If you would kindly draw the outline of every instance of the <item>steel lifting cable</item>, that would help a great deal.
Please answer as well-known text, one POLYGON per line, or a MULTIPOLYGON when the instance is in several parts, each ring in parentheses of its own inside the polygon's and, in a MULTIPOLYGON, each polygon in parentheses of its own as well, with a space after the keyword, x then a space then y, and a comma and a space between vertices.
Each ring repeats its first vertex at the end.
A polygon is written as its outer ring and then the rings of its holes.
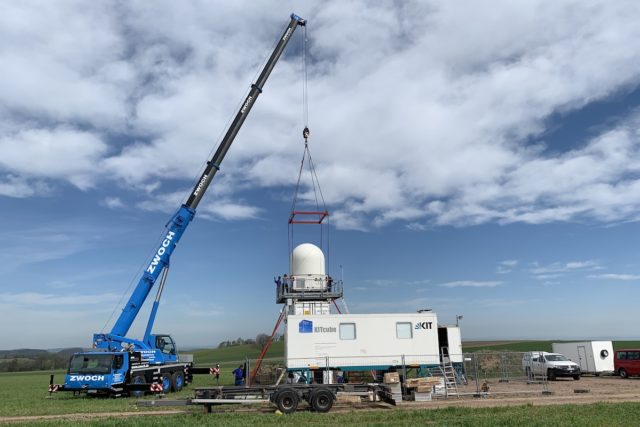
MULTIPOLYGON (((303 35, 303 51, 302 58, 303 62, 302 67, 303 72, 302 103, 302 116, 304 127, 302 134, 304 141, 304 148, 299 170, 298 178, 295 187, 291 208, 291 218, 293 218, 300 190, 300 186, 302 181, 302 175, 306 161, 311 179, 310 183, 312 190, 317 212, 326 212, 326 205, 319 181, 314 162, 310 153, 308 141, 310 135, 310 131, 308 125, 309 120, 308 95, 307 40, 307 28, 305 25, 303 35)), ((292 253, 294 237, 293 226, 289 226, 289 253, 292 253)), ((325 217, 320 217, 319 221, 320 229, 320 247, 324 246, 324 225, 321 219, 325 217)), ((327 216, 327 259, 330 260, 329 233, 329 219, 327 216)), ((289 264, 291 263, 291 259, 289 259, 289 264)), ((329 268, 329 261, 327 265, 329 268)))
POLYGON ((302 110, 303 117, 303 121, 305 128, 303 135, 306 141, 308 137, 308 118, 309 113, 308 108, 308 104, 307 65, 307 27, 306 24, 303 28, 303 53, 302 57, 303 65, 303 112, 302 110), (307 135, 305 135, 305 131, 307 132, 307 135))

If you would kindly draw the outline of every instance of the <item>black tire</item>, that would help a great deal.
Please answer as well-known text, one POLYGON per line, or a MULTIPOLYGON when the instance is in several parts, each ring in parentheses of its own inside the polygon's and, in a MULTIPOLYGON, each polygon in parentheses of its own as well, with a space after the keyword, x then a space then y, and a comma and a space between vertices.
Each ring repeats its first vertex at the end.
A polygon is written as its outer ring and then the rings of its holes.
POLYGON ((185 381, 184 372, 180 371, 177 371, 172 374, 171 381, 171 387, 173 392, 178 392, 182 390, 185 385, 185 381))
POLYGON ((298 406, 299 402, 299 397, 297 393, 293 389, 289 388, 285 388, 277 393, 274 399, 275 403, 278 408, 282 413, 287 414, 295 412, 298 406))
MULTIPOLYGON (((144 374, 134 374, 131 379, 131 383, 134 384, 143 384, 147 382, 145 377, 144 374)), ((145 395, 145 391, 139 390, 141 391, 131 391, 131 396, 136 397, 142 397, 145 395)))
POLYGON ((575 380, 580 380, 581 376, 579 375, 574 375, 573 378, 575 380))
POLYGON ((624 379, 628 378, 628 374, 626 370, 624 368, 620 368, 618 372, 619 376, 624 379))
POLYGON ((313 410, 320 413, 326 413, 331 409, 334 402, 334 396, 332 392, 326 388, 322 388, 315 391, 310 398, 310 404, 313 410))
POLYGON ((549 369, 547 373, 547 377, 549 381, 553 381, 556 380, 556 376, 552 369, 549 369))

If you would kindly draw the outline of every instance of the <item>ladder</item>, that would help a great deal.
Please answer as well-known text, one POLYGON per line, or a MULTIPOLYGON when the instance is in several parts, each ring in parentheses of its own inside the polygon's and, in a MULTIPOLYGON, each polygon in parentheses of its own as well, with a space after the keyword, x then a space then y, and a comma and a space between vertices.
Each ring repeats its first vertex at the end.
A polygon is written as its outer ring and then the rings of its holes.
POLYGON ((448 349, 447 347, 441 347, 441 362, 440 369, 442 373, 444 379, 445 389, 445 397, 454 396, 459 397, 457 385, 456 373, 449 356, 448 349))

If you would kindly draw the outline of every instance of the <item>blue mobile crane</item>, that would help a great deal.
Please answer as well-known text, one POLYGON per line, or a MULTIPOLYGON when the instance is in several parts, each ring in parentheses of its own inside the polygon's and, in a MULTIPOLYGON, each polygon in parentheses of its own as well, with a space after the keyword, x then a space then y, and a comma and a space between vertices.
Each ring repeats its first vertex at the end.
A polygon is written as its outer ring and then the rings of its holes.
POLYGON ((198 205, 220 167, 221 163, 255 102, 274 67, 297 27, 306 25, 306 21, 295 14, 291 14, 290 21, 256 81, 250 90, 212 158, 208 162, 202 174, 185 202, 166 225, 166 233, 116 322, 109 333, 96 333, 93 337, 94 350, 76 353, 72 356, 63 385, 55 385, 51 376, 49 391, 66 391, 108 394, 112 396, 140 393, 147 391, 178 391, 191 381, 193 370, 190 362, 183 362, 179 360, 175 343, 171 336, 152 333, 154 323, 168 271, 170 258, 184 232, 194 217, 198 205), (135 339, 126 336, 147 297, 159 278, 160 282, 143 338, 135 339))

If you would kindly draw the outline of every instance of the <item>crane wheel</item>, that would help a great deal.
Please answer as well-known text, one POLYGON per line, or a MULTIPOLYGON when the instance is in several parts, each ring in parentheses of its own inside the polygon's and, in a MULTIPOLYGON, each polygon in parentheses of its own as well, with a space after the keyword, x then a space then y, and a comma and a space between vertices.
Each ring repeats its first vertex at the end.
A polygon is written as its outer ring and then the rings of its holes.
POLYGON ((163 389, 163 393, 167 393, 171 391, 172 389, 172 382, 171 375, 168 373, 163 373, 161 377, 161 382, 163 389))
MULTIPOLYGON (((132 376, 131 381, 132 384, 143 384, 147 382, 145 377, 144 374, 136 374, 132 376)), ((136 397, 143 397, 145 393, 145 392, 141 390, 137 390, 135 391, 131 391, 131 396, 136 397)))
POLYGON ((185 383, 184 373, 181 371, 177 371, 173 373, 171 377, 172 391, 177 392, 181 391, 184 387, 185 383))

